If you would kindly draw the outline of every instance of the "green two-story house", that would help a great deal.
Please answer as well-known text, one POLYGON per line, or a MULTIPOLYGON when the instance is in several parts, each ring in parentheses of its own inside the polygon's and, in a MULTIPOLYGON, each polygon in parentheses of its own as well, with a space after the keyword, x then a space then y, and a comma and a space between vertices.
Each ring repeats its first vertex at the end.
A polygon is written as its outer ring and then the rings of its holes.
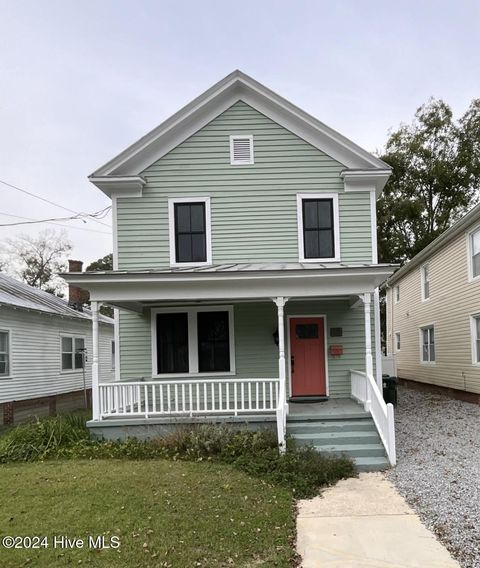
POLYGON ((326 451, 351 453, 360 467, 376 468, 395 462, 393 411, 380 397, 381 367, 378 287, 394 270, 377 262, 376 229, 376 201, 391 172, 386 164, 245 74, 236 70, 92 174, 89 180, 112 199, 114 271, 65 274, 67 281, 89 290, 95 315, 101 302, 115 308, 117 343, 116 381, 98 383, 98 349, 93 351, 93 419, 88 426, 98 434, 109 437, 159 434, 181 422, 216 421, 276 428, 281 450, 287 432, 326 451))

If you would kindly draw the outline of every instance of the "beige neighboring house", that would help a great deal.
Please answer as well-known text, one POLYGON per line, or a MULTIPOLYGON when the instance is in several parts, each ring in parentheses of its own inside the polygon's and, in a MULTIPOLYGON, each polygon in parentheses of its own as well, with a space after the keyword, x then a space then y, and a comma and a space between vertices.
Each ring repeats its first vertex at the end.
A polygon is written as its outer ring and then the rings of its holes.
POLYGON ((449 389, 451 395, 480 403, 480 205, 474 208, 386 281, 387 296, 387 355, 393 355, 398 377, 449 389))

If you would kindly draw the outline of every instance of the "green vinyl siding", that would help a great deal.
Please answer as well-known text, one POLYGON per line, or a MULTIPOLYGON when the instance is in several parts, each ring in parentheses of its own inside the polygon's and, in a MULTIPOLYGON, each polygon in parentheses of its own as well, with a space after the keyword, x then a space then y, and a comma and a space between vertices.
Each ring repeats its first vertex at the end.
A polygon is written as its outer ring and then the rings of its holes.
POLYGON ((344 193, 342 180, 340 174, 344 166, 244 103, 241 100, 148 168, 141 174, 147 181, 142 198, 118 198, 117 203, 117 224, 119 269, 155 269, 169 265, 168 197, 210 196, 212 225, 212 258, 214 264, 238 262, 298 261, 297 203, 296 198, 297 193, 339 193, 341 257, 343 262, 372 262, 371 236, 370 196, 368 192, 344 193), (229 135, 242 134, 253 134, 255 161, 254 165, 230 166, 229 135))
MULTIPOLYGON (((327 351, 330 344, 342 344, 344 351, 341 357, 328 356, 329 393, 332 398, 350 396, 350 369, 365 371, 364 305, 350 309, 347 300, 331 300, 313 301, 289 301, 286 307, 286 315, 326 315, 327 351), (332 327, 343 327, 343 337, 330 338, 328 331, 332 327)), ((278 348, 273 341, 273 334, 277 326, 277 311, 274 303, 254 302, 234 304, 234 331, 236 370, 235 378, 270 378, 278 376, 278 348)), ((151 326, 149 313, 141 316, 121 311, 120 318, 121 327, 120 354, 121 380, 151 379, 151 326)), ((373 327, 372 329, 372 343, 374 347, 373 327)))

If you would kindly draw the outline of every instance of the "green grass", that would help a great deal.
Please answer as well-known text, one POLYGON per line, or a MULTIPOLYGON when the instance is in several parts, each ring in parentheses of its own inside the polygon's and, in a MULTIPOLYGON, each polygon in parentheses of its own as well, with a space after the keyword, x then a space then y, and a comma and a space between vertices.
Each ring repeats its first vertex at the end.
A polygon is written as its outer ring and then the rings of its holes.
POLYGON ((55 535, 85 538, 91 535, 119 536, 121 544, 118 550, 64 550, 51 548, 36 550, 0 550, 0 563, 2 567, 32 566, 41 568, 80 565, 104 567, 169 567, 173 568, 204 567, 286 567, 291 565, 293 553, 294 521, 294 504, 291 491, 250 476, 228 465, 204 462, 170 461, 158 459, 145 461, 78 460, 7 464, 0 466, 0 535, 46 535, 51 539, 55 535))

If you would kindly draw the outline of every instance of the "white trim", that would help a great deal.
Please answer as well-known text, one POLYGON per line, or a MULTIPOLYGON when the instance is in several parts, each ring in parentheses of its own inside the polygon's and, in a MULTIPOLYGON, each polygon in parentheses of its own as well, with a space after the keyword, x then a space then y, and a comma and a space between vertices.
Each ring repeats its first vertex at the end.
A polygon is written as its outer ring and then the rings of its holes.
POLYGON ((210 197, 193 197, 176 197, 168 199, 169 233, 170 265, 172 267, 185 267, 208 266, 212 264, 211 220, 211 202, 210 197), (206 242, 206 261, 204 262, 191 263, 185 262, 176 262, 175 237, 175 224, 174 205, 177 203, 204 203, 205 205, 206 242))
POLYGON ((83 372, 84 367, 75 367, 75 345, 76 339, 83 339, 84 343, 84 348, 87 349, 87 335, 83 334, 64 332, 59 332, 60 342, 60 375, 68 374, 72 374, 76 373, 83 372), (63 352, 62 341, 63 338, 72 338, 72 369, 63 369, 63 353, 71 353, 69 352, 63 352))
POLYGON ((397 353, 401 351, 401 334, 399 331, 395 331, 397 332, 394 332, 394 341, 395 353, 397 353), (400 344, 400 347, 398 347, 398 344, 400 344))
MULTIPOLYGON (((435 322, 429 323, 419 326, 419 347, 420 363, 423 365, 435 365, 437 358, 437 336, 435 328, 435 322), (433 343, 435 351, 435 358, 432 362, 431 360, 425 361, 423 359, 423 330, 428 329, 433 327, 434 333, 434 343, 433 343)), ((427 345, 431 345, 430 343, 427 345)), ((429 356, 430 358, 430 351, 429 356)))
POLYGON ((8 370, 8 374, 0 374, 0 381, 13 378, 12 369, 12 328, 0 327, 0 332, 7 333, 7 352, 8 370))
POLYGON ((298 248, 299 262, 303 263, 318 262, 339 262, 341 258, 340 251, 340 233, 339 210, 339 202, 338 193, 301 193, 297 195, 297 216, 298 238, 298 248), (303 199, 331 199, 333 203, 334 246, 334 257, 324 258, 310 258, 306 259, 304 256, 303 218, 303 199))
POLYGON ((371 236, 372 258, 372 264, 378 264, 378 254, 377 231, 377 222, 376 199, 376 191, 370 191, 370 197, 371 219, 371 236))
POLYGON ((135 175, 133 176, 92 176, 88 179, 107 195, 110 197, 142 197, 143 192, 143 188, 146 184, 146 180, 140 176, 135 175))
POLYGON ((115 380, 120 380, 121 376, 120 367, 120 312, 118 308, 114 308, 114 338, 116 346, 115 347, 115 380))
POLYGON ((151 326, 152 378, 170 378, 189 377, 187 378, 201 377, 232 376, 236 374, 235 350, 234 319, 234 310, 233 305, 217 305, 213 306, 204 305, 196 307, 187 306, 183 307, 151 308, 151 326), (156 315, 160 313, 186 313, 188 317, 189 369, 189 373, 165 373, 159 374, 154 372, 157 366, 156 315), (215 311, 227 311, 229 315, 229 332, 230 354, 230 371, 224 372, 198 372, 198 365, 197 317, 198 312, 213 312, 215 311))
POLYGON ((425 302, 429 300, 431 296, 430 283, 430 263, 428 262, 424 262, 420 267, 421 290, 421 296, 422 302, 425 302), (428 281, 429 293, 428 297, 425 296, 425 285, 428 281), (428 275, 428 280, 425 279, 425 268, 427 269, 428 275))
POLYGON ((290 320, 296 318, 302 318, 306 319, 311 318, 322 318, 324 325, 324 354, 325 358, 326 390, 325 396, 329 397, 329 380, 328 357, 328 350, 327 339, 328 333, 327 316, 324 314, 292 314, 287 316, 287 359, 289 387, 289 397, 293 397, 292 388, 292 382, 291 359, 292 352, 291 347, 290 320))
POLYGON ((379 290, 377 286, 374 291, 374 295, 373 299, 374 303, 374 328, 375 350, 375 361, 376 381, 379 388, 383 388, 382 381, 382 375, 383 371, 382 366, 381 333, 381 318, 380 307, 379 290))
POLYGON ((244 165, 254 165, 254 144, 253 135, 235 134, 237 135, 230 135, 229 139, 230 149, 230 164, 233 165, 243 166, 244 165), (250 143, 249 148, 249 161, 239 161, 234 159, 234 140, 249 140, 250 143))
POLYGON ((480 337, 477 338, 477 334, 476 319, 480 319, 480 312, 476 312, 471 314, 470 315, 470 323, 471 341, 471 345, 472 365, 476 367, 480 367, 479 354, 477 347, 477 341, 480 337))
POLYGON ((117 208, 118 204, 116 196, 112 195, 111 197, 112 207, 112 251, 112 262, 113 270, 118 270, 118 238, 117 231, 118 223, 117 208))
POLYGON ((473 275, 473 255, 472 238, 474 234, 480 231, 480 225, 477 225, 467 232, 467 239, 468 269, 468 276, 469 282, 476 282, 480 281, 480 273, 477 277, 473 275))

